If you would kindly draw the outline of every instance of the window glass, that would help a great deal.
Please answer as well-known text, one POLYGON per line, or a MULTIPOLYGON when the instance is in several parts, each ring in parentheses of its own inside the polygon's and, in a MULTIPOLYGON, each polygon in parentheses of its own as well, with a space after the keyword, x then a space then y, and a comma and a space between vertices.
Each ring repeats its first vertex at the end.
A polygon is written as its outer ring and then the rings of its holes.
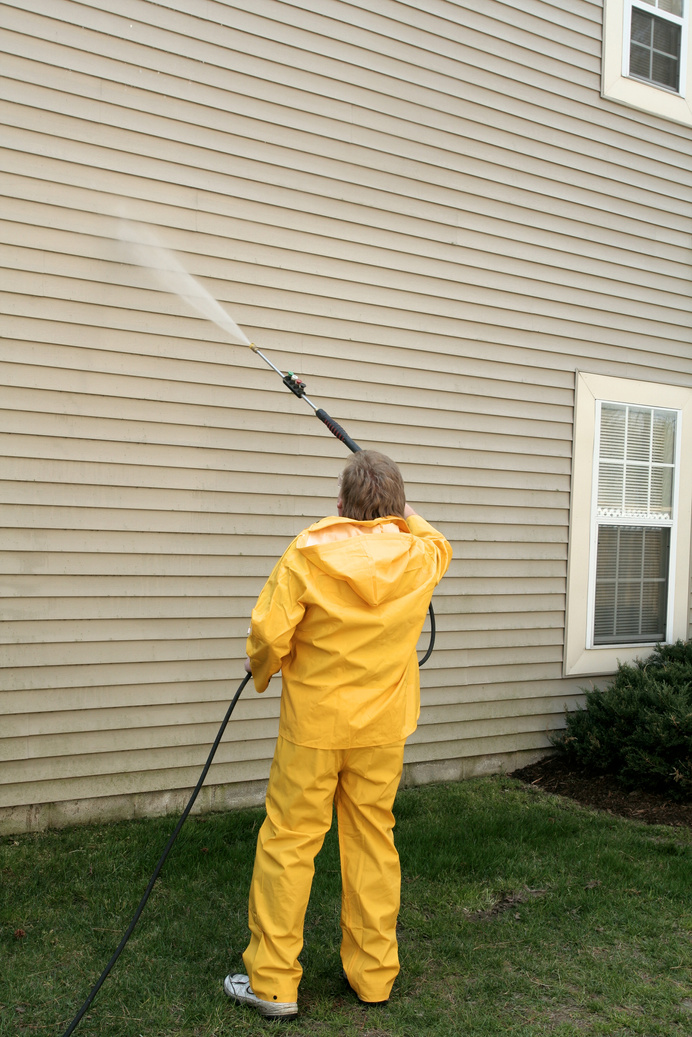
POLYGON ((639 0, 640 3, 645 3, 660 10, 674 15, 678 17, 683 17, 683 0, 639 0))
POLYGON ((604 402, 600 405, 599 450, 597 481, 597 529, 593 645, 665 641, 668 607, 668 574, 672 518, 675 457, 676 412, 648 407, 604 402))
POLYGON ((594 645, 637 643, 652 643, 665 640, 668 599, 668 563, 670 551, 670 528, 601 526, 598 532, 594 619, 594 645))
POLYGON ((680 67, 681 25, 664 20, 639 9, 633 9, 631 26, 629 71, 631 75, 675 90, 679 90, 680 67))
POLYGON ((597 501, 599 519, 627 518, 659 521, 672 519, 675 452, 676 413, 672 411, 618 404, 602 403, 601 408, 600 439, 597 501))

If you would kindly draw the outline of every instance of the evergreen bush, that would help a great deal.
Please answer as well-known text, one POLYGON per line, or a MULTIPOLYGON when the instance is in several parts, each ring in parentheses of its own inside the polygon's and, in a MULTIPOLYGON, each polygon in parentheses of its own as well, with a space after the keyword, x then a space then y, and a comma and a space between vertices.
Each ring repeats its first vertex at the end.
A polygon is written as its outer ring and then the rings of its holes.
POLYGON ((615 679, 605 688, 584 689, 587 703, 573 711, 566 711, 566 729, 553 736, 551 740, 558 750, 586 769, 614 775, 623 787, 664 793, 676 800, 692 799, 692 641, 678 641, 672 645, 658 645, 650 657, 631 664, 620 664, 615 679))

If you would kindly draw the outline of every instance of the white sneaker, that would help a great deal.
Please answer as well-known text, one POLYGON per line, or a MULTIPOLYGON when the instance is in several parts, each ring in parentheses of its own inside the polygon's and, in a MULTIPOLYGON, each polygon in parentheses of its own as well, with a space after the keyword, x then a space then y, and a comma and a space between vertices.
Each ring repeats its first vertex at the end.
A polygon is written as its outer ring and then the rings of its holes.
POLYGON ((224 979, 224 992, 237 1003, 248 1005, 256 1009, 260 1015, 270 1018, 276 1018, 280 1017, 287 1018, 297 1016, 298 1012, 297 1002, 274 1002, 262 1000, 255 995, 252 989, 247 975, 239 974, 229 975, 224 979))

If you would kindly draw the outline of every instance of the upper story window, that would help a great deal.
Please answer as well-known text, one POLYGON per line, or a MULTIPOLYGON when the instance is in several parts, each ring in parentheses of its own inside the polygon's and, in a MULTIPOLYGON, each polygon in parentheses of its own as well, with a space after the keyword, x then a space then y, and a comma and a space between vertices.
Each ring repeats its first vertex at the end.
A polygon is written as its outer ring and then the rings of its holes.
POLYGON ((692 126, 692 75, 688 53, 692 35, 691 0, 605 0, 602 76, 602 96, 661 117, 692 126))
POLYGON ((684 23, 684 0, 631 0, 628 11, 629 19, 626 35, 629 47, 625 49, 628 59, 625 74, 680 93, 681 80, 682 34, 684 23))

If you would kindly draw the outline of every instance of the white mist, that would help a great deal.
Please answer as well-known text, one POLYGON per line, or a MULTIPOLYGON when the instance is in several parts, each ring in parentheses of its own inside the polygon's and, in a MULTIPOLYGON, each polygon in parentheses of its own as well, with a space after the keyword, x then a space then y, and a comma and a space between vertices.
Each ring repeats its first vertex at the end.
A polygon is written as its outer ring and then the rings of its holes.
POLYGON ((152 272, 160 288, 179 297, 200 316, 211 321, 237 342, 250 346, 250 340, 231 318, 216 299, 185 269, 175 253, 161 245, 151 228, 145 225, 120 219, 118 236, 129 262, 152 272))

